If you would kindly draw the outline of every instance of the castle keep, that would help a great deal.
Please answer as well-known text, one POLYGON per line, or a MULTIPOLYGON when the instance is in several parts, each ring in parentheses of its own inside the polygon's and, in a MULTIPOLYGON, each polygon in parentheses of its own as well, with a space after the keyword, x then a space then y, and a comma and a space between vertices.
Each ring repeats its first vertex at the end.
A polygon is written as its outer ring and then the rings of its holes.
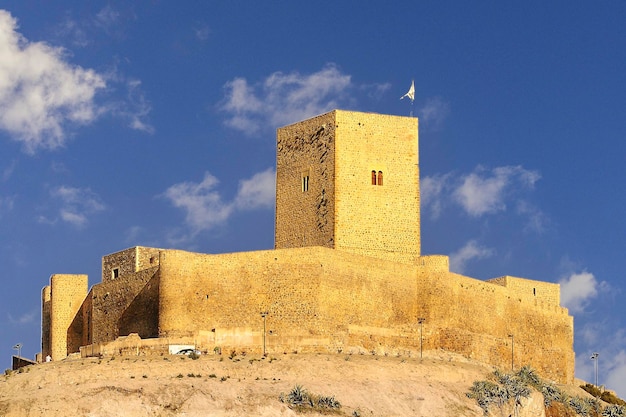
POLYGON ((571 382, 574 376, 573 319, 560 304, 560 285, 507 276, 482 281, 450 272, 447 256, 422 256, 420 249, 420 205, 418 143, 418 120, 414 118, 336 110, 277 130, 277 153, 275 249, 240 253, 204 254, 137 246, 103 257, 101 282, 88 290, 86 275, 53 275, 42 293, 42 355, 57 361, 76 351, 84 354, 116 354, 130 349, 135 354, 161 353, 170 344, 192 344, 209 353, 219 349, 277 353, 298 351, 329 352, 363 352, 381 354, 419 354, 420 349, 449 351, 502 368, 530 365, 544 376, 560 382, 571 382))

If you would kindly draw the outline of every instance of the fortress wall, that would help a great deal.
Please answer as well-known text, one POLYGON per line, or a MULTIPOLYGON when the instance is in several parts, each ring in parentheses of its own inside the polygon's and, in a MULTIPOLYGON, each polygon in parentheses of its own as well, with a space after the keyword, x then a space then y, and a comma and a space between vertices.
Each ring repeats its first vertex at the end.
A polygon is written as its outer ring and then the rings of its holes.
POLYGON ((59 360, 65 358, 68 353, 68 341, 70 345, 76 342, 72 339, 68 340, 68 330, 81 306, 84 299, 87 294, 88 284, 88 279, 87 275, 56 274, 51 276, 50 280, 51 284, 50 297, 50 355, 53 360, 59 360))
POLYGON ((402 323, 411 317, 415 284, 406 271, 407 266, 318 247, 216 255, 206 255, 175 251, 164 251, 161 258, 160 303, 160 337, 172 337, 189 336, 195 332, 215 330, 219 335, 226 331, 244 333, 257 337, 262 321, 261 312, 267 311, 266 325, 275 346, 281 340, 288 344, 305 337, 311 339, 306 343, 328 345, 330 339, 339 340, 338 345, 342 345, 349 325, 388 327, 402 323))
POLYGON ((159 258, 161 249, 148 247, 136 246, 136 256, 135 260, 136 264, 136 268, 135 271, 139 271, 157 266, 159 265, 159 258))
MULTIPOLYGON (((120 327, 122 317, 155 274, 159 267, 155 267, 123 275, 116 279, 105 281, 92 287, 92 306, 93 332, 92 343, 101 343, 111 341, 124 334, 124 326, 120 327)), ((146 309, 145 314, 156 311, 159 307, 151 307, 149 303, 158 303, 155 296, 152 300, 142 301, 134 306, 143 305, 146 309)), ((135 317, 138 327, 145 326, 150 326, 146 323, 155 322, 155 318, 141 316, 135 317)), ((144 328, 139 333, 152 334, 154 328, 144 328)), ((133 311, 137 311, 136 307, 133 311)))
POLYGON ((400 262, 414 264, 420 255, 420 208, 418 152, 418 122, 416 118, 355 112, 336 111, 336 203, 335 248, 359 254, 400 262), (371 170, 383 172, 383 186, 372 185, 371 170))
POLYGON ((574 372, 573 337, 573 318, 557 305, 539 306, 531 299, 518 297, 515 292, 501 286, 451 273, 431 273, 426 270, 421 272, 418 282, 418 309, 420 316, 426 319, 423 326, 425 348, 441 348, 461 353, 471 358, 495 365, 510 370, 512 350, 517 367, 529 364, 543 375, 558 381, 572 381, 574 372), (513 335, 515 346, 513 350, 509 334, 513 335))
POLYGON ((136 272, 136 248, 133 247, 102 257, 102 283, 112 281, 114 278, 113 270, 118 269, 118 278, 132 273, 136 272))
POLYGON ((187 336, 199 330, 234 328, 258 329, 262 322, 261 312, 268 311, 275 329, 283 333, 298 332, 302 330, 299 326, 302 320, 318 315, 316 289, 319 285, 320 264, 309 255, 310 249, 295 249, 211 255, 207 255, 178 251, 164 251, 161 256, 160 305, 160 337, 187 336), (285 255, 295 251, 299 254, 292 256, 285 255))
POLYGON ((51 287, 48 285, 42 289, 42 347, 41 356, 45 359, 46 356, 51 355, 50 326, 51 317, 50 319, 51 310, 50 312, 51 296, 51 287))
POLYGON ((277 129, 277 161, 275 249, 309 246, 317 246, 334 247, 334 186, 335 174, 334 170, 335 148, 334 134, 335 128, 334 111, 296 124, 277 129), (308 190, 303 192, 302 177, 309 175, 308 190))
POLYGON ((158 302, 159 296, 159 284, 160 274, 158 269, 155 267, 136 273, 142 276, 142 283, 145 278, 149 277, 147 282, 122 313, 118 323, 120 335, 129 335, 133 333, 144 339, 158 337, 158 328, 159 306, 158 302))
POLYGON ((159 265, 159 254, 162 249, 148 247, 136 246, 103 257, 102 264, 102 282, 109 281, 114 279, 113 269, 117 268, 119 277, 139 271, 157 266, 159 265))
POLYGON ((560 288, 559 284, 532 280, 508 276, 504 276, 486 281, 488 282, 506 287, 518 297, 527 301, 556 305, 560 305, 560 288))

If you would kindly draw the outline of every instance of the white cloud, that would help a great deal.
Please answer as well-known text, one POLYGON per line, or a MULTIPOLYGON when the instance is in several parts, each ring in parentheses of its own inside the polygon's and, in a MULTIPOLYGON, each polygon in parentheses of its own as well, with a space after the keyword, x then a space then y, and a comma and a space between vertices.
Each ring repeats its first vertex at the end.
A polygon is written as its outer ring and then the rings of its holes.
POLYGON ((163 195, 176 207, 183 209, 186 213, 186 224, 194 234, 211 229, 225 223, 236 210, 251 210, 261 208, 269 208, 273 207, 275 193, 275 171, 271 168, 254 175, 250 178, 240 181, 238 192, 232 202, 225 202, 216 188, 219 183, 218 179, 209 173, 205 173, 204 179, 200 183, 188 182, 178 183, 168 188, 163 195))
POLYGON ((170 200, 175 207, 184 209, 186 212, 186 222, 191 229, 195 232, 210 229, 226 220, 230 215, 232 211, 232 206, 223 202, 219 193, 214 189, 219 182, 217 178, 207 172, 200 183, 186 182, 176 184, 170 187, 165 191, 164 196, 170 200))
MULTIPOLYGON (((51 196, 61 201, 61 205, 59 209, 59 215, 62 220, 75 226, 80 227, 84 226, 88 221, 88 216, 97 212, 104 210, 105 206, 101 202, 99 197, 88 188, 77 188, 65 186, 59 186, 51 191, 51 196)), ((41 222, 54 224, 54 221, 42 218, 41 222)))
POLYGON ((607 364, 605 374, 607 378, 603 381, 597 381, 601 384, 612 390, 616 391, 618 395, 622 399, 626 397, 626 378, 623 377, 626 375, 626 351, 623 348, 607 357, 602 357, 602 362, 607 364))
POLYGON ((447 174, 445 175, 436 175, 422 178, 420 181, 420 194, 423 210, 430 210, 431 218, 436 219, 441 215, 441 212, 445 203, 443 194, 446 189, 451 174, 447 174))
POLYGON ((347 90, 351 88, 351 76, 342 73, 335 65, 329 64, 317 72, 306 75, 295 72, 289 73, 275 72, 256 85, 249 85, 245 78, 236 78, 225 85, 226 97, 219 108, 230 115, 225 123, 232 128, 239 130, 251 135, 257 132, 263 127, 277 127, 320 114, 338 107, 340 102, 344 101, 347 90))
POLYGON ((448 115, 450 111, 450 105, 440 97, 434 97, 426 100, 425 104, 418 110, 418 113, 421 127, 426 127, 433 130, 440 128, 444 120, 448 115))
POLYGON ((34 323, 38 316, 38 312, 34 311, 30 312, 26 313, 16 318, 14 318, 10 313, 8 316, 9 322, 13 324, 18 324, 20 325, 34 323))
MULTIPOLYGON (((595 363, 590 358, 593 352, 598 352, 599 354, 597 361, 598 369, 598 384, 615 391, 622 398, 626 397, 626 379, 623 378, 626 373, 626 350, 623 348, 626 343, 626 332, 622 329, 616 329, 612 326, 616 323, 613 320, 607 321, 588 323, 583 327, 583 331, 593 328, 589 333, 590 338, 584 338, 584 350, 576 355, 576 377, 591 383, 595 383, 595 363), (610 338, 605 336, 610 334, 610 338)), ((579 328, 576 334, 580 334, 579 328)))
POLYGON ((490 214, 507 209, 505 199, 507 192, 515 186, 521 186, 525 188, 533 188, 534 184, 541 176, 535 171, 530 171, 525 169, 520 166, 504 166, 488 171, 481 167, 461 179, 461 183, 454 191, 454 198, 458 204, 460 204, 469 215, 477 217, 486 214, 490 214))
POLYGON ((125 80, 125 86, 127 93, 126 100, 113 104, 110 108, 112 113, 128 120, 130 128, 148 133, 154 133, 154 129, 152 125, 147 122, 148 116, 152 108, 150 102, 146 99, 141 86, 141 81, 135 79, 125 80))
POLYGON ((266 170, 256 174, 249 179, 240 181, 238 193, 235 199, 235 205, 238 209, 245 210, 250 210, 258 208, 273 208, 275 201, 276 172, 272 167, 266 170))
POLYGON ((450 262, 450 270, 459 273, 464 273, 467 263, 474 260, 477 260, 491 257, 495 254, 495 250, 480 245, 474 239, 466 243, 463 247, 449 256, 450 262))
POLYGON ((196 25, 193 29, 195 35, 198 40, 202 41, 206 41, 211 33, 211 31, 209 27, 206 23, 202 22, 197 24, 196 25))
POLYGON ((558 281, 561 287, 561 304, 568 308, 572 314, 583 313, 591 300, 595 298, 600 292, 608 290, 608 284, 604 281, 598 282, 593 274, 585 271, 580 273, 574 273, 558 281))
POLYGON ((97 92, 105 87, 105 79, 94 71, 69 64, 65 61, 65 51, 60 48, 55 48, 41 42, 28 42, 17 30, 17 21, 6 11, 0 9, 0 128, 9 132, 14 139, 22 142, 26 150, 31 153, 40 148, 55 148, 63 145, 66 139, 66 125, 91 123, 98 115, 98 109, 94 102, 94 98, 97 92))

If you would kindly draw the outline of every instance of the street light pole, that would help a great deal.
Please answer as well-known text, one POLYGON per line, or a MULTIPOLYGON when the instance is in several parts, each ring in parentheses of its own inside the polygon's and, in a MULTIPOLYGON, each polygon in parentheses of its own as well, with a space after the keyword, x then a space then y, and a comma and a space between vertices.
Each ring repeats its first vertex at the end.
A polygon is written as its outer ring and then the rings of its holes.
POLYGON ((420 318, 422 317, 418 318, 418 322, 420 326, 420 359, 424 358, 423 357, 423 338, 422 327, 425 320, 425 318, 420 318))
POLYGON ((263 319, 263 355, 265 358, 266 354, 266 317, 268 314, 268 312, 266 310, 265 312, 261 312, 261 315, 263 319))
POLYGON ((595 381, 595 386, 597 389, 598 385, 598 361, 599 353, 595 352, 591 355, 591 357, 590 359, 594 361, 594 365, 595 381))
POLYGON ((514 335, 512 334, 507 335, 511 338, 511 370, 514 371, 514 335))

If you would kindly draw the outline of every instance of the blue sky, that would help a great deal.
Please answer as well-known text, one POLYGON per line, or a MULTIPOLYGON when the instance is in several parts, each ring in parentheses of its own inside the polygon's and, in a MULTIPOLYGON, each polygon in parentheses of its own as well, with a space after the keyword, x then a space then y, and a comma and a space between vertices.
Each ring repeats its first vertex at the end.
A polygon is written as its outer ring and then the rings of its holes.
POLYGON ((21 341, 23 356, 31 357, 40 350, 40 292, 52 273, 87 273, 92 285, 100 281, 101 256, 132 246, 143 245, 215 253, 273 248, 275 128, 335 108, 402 115, 412 112, 420 118, 420 162, 422 182, 422 253, 450 255, 452 270, 480 279, 509 275, 561 283, 562 302, 575 318, 576 376, 593 382, 592 352, 599 352, 599 381, 626 397, 626 327, 623 274, 626 270, 625 164, 626 156, 626 3, 615 1, 440 2, 422 1, 399 6, 384 2, 297 2, 115 1, 103 2, 23 0, 19 2, 0 1, 0 284, 0 356, 9 368, 13 345, 21 341), (415 79, 415 104, 399 99, 415 79))

